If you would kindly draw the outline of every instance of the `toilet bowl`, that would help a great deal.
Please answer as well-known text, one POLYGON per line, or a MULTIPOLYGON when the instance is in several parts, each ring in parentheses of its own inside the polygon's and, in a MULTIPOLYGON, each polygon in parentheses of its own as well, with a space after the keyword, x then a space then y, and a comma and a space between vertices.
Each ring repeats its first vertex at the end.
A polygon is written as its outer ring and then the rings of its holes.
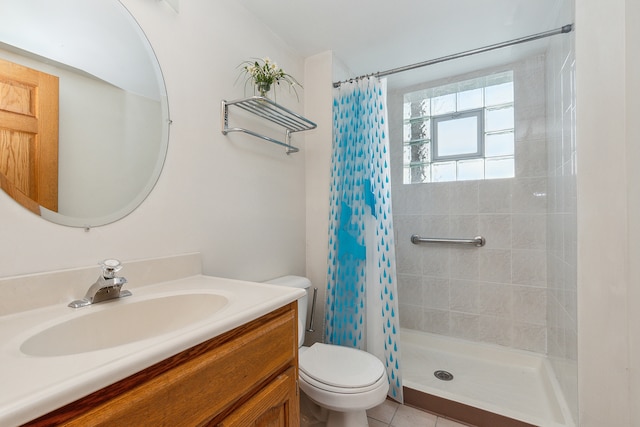
MULTIPOLYGON (((308 398, 329 411, 327 427, 351 427, 368 426, 366 410, 381 404, 386 398, 389 386, 384 365, 377 357, 361 350, 335 345, 316 343, 309 347, 303 347, 308 297, 305 295, 298 300, 299 376, 300 388, 308 398)), ((308 289, 311 284, 307 278, 296 276, 284 276, 265 283, 308 289)))

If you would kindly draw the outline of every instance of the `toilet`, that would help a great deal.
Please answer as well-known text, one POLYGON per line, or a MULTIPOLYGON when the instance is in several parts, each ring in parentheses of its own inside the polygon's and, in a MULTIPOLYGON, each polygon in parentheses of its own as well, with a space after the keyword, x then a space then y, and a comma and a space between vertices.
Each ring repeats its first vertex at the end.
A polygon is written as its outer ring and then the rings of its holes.
POLYGON ((307 289, 307 294, 298 300, 299 387, 309 399, 328 411, 327 427, 345 427, 368 426, 366 410, 381 404, 386 398, 389 386, 384 365, 378 358, 364 351, 346 347, 320 343, 316 343, 309 347, 303 346, 306 328, 306 320, 308 293, 311 284, 308 278, 296 276, 284 276, 265 282, 269 284, 307 289))

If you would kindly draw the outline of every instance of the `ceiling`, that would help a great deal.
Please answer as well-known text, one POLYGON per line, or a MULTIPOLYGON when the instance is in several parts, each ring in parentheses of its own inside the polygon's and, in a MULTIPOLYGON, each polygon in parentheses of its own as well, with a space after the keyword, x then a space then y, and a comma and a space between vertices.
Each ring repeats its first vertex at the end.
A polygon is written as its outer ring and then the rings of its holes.
MULTIPOLYGON (((331 49, 335 57, 348 70, 347 77, 353 77, 391 69, 466 51, 557 28, 571 22, 566 0, 318 0, 238 0, 304 58, 331 49)), ((406 85, 428 72, 429 81, 454 73, 458 74, 479 68, 510 62, 528 53, 543 49, 547 41, 537 41, 481 54, 474 57, 428 67, 422 70, 398 74, 389 80, 390 85, 406 85)))

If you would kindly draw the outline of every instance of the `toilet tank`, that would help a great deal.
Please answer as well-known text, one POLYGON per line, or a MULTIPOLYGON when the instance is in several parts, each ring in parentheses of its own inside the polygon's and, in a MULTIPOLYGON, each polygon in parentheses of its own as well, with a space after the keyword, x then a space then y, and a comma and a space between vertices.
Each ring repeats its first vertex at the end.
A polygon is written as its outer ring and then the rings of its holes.
POLYGON ((309 278, 298 276, 289 275, 287 276, 280 277, 264 282, 265 283, 275 285, 291 287, 305 289, 305 295, 298 299, 298 342, 300 348, 303 345, 305 337, 308 299, 308 289, 311 285, 309 278))

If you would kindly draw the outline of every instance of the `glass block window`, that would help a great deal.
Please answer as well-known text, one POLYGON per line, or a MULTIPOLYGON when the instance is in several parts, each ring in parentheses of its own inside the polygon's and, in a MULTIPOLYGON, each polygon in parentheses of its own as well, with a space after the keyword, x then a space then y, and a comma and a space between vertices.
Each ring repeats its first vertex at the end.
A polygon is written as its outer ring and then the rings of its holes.
POLYGON ((514 177, 514 105, 513 72, 509 71, 474 79, 404 94, 403 118, 404 184, 434 182, 506 178, 514 177))

